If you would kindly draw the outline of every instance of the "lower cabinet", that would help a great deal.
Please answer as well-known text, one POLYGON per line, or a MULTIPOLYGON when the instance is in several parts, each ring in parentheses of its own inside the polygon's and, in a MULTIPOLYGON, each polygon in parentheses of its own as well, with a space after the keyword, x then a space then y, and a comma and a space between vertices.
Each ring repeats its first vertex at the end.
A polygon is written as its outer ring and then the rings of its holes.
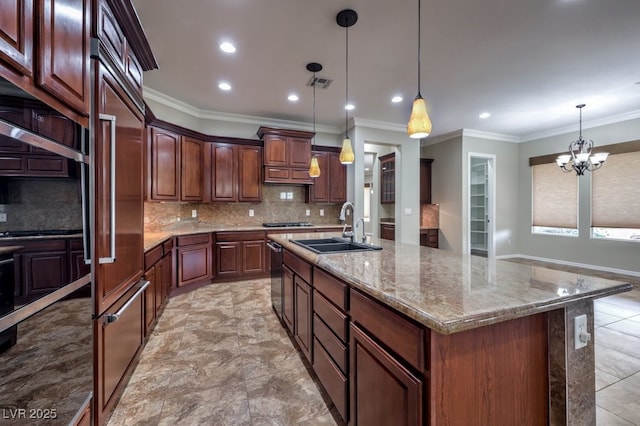
POLYGON ((210 233, 204 233, 177 237, 177 250, 176 248, 178 267, 177 282, 177 286, 180 287, 190 284, 207 281, 212 278, 212 246, 210 233))
POLYGON ((420 237, 420 245, 433 248, 439 248, 439 229, 430 229, 421 232, 420 237))
POLYGON ((395 240, 395 225, 391 224, 380 224, 380 238, 385 239, 391 240, 395 240))
POLYGON ((215 272, 215 276, 217 280, 235 279, 239 277, 250 276, 259 276, 267 274, 266 262, 267 258, 266 241, 266 233, 263 231, 245 231, 243 232, 219 232, 215 234, 214 254, 216 267, 215 272))
POLYGON ((295 310, 294 319, 295 317, 294 334, 295 338, 299 345, 301 350, 308 360, 311 362, 313 353, 312 346, 313 339, 312 328, 312 288, 304 279, 296 275, 294 280, 295 298, 295 310))
POLYGON ((294 313, 295 309, 294 300, 295 289, 294 284, 294 274, 292 270, 284 264, 283 267, 283 320, 292 335, 295 331, 294 322, 294 313))
POLYGON ((173 285, 173 238, 167 241, 154 247, 146 252, 144 257, 145 265, 145 269, 144 278, 151 283, 145 290, 144 299, 145 325, 145 336, 148 337, 160 316, 173 285))

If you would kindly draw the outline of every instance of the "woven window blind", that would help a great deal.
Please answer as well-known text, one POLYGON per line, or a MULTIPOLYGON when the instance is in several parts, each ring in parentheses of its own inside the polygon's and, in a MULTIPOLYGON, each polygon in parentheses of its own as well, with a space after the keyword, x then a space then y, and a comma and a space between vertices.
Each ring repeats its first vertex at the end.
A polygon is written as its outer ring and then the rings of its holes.
POLYGON ((578 229, 578 179, 576 173, 565 173, 554 163, 546 163, 532 166, 533 180, 533 226, 540 226, 578 229))
POLYGON ((640 151, 617 154, 609 156, 603 167, 592 173, 592 227, 625 228, 640 228, 640 151))

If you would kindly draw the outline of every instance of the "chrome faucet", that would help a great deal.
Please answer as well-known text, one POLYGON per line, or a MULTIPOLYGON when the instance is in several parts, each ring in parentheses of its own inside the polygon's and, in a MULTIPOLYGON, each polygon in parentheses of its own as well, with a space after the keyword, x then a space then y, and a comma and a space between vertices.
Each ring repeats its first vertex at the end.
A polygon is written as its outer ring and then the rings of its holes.
POLYGON ((352 222, 351 231, 346 231, 347 224, 345 223, 342 234, 342 238, 350 238, 351 242, 354 242, 356 223, 354 212, 354 207, 353 203, 346 201, 342 206, 339 217, 339 220, 346 221, 346 211, 349 206, 351 208, 352 222))
POLYGON ((365 244, 367 243, 367 237, 365 233, 365 222, 363 217, 361 217, 357 220, 356 224, 356 228, 358 227, 361 222, 362 226, 362 243, 365 244))

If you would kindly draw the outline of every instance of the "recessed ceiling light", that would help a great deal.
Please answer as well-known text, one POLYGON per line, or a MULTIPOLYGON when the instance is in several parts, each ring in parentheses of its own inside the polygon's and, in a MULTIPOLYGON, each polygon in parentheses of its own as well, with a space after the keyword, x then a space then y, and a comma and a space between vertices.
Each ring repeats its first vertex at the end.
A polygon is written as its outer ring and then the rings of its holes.
POLYGON ((371 169, 367 167, 363 169, 366 171, 369 171, 371 169))
POLYGON ((397 96, 399 95, 392 97, 391 102, 394 103, 398 103, 402 101, 403 100, 402 96, 397 96))
POLYGON ((351 111, 349 110, 354 110, 355 108, 356 107, 352 104, 347 104, 345 107, 345 109, 351 111))
POLYGON ((487 112, 482 112, 484 113, 479 114, 479 118, 481 119, 485 119, 490 117, 491 115, 491 114, 487 112))
POLYGON ((236 51, 236 47, 230 42, 226 41, 220 44, 219 47, 223 52, 228 53, 233 53, 236 51))
POLYGON ((288 98, 289 101, 294 102, 298 101, 299 99, 298 95, 294 93, 293 93, 289 95, 288 98))
POLYGON ((231 85, 227 82, 223 81, 219 83, 218 86, 221 90, 227 91, 231 90, 231 85))

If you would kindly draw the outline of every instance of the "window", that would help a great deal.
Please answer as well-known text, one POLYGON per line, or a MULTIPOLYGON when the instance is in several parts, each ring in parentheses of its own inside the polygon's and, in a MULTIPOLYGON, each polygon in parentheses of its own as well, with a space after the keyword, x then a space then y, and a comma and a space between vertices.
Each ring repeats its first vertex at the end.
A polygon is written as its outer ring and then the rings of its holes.
POLYGON ((619 153, 610 155, 602 168, 592 173, 592 199, 591 234, 593 238, 628 240, 640 242, 640 151, 619 153))
POLYGON ((563 173, 554 162, 532 165, 533 182, 532 219, 532 233, 570 236, 578 236, 578 176, 574 173, 563 173))

